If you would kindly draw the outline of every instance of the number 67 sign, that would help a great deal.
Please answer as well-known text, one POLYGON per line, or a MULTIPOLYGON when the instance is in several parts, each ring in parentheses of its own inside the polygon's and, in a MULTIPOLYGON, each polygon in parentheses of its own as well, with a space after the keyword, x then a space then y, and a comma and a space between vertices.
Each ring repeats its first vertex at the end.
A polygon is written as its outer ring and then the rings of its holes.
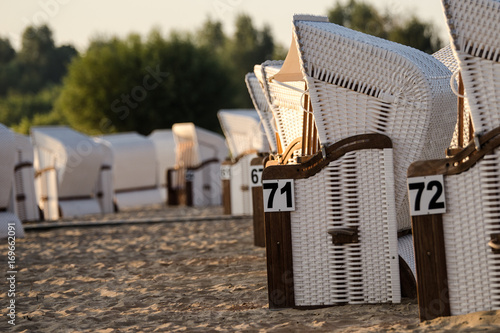
POLYGON ((408 184, 410 207, 410 215, 413 216, 437 214, 441 214, 446 213, 446 207, 444 189, 444 179, 443 175, 437 175, 433 176, 417 177, 408 178, 408 184))
POLYGON ((262 182, 263 190, 264 208, 264 212, 295 211, 294 192, 294 179, 280 179, 278 180, 265 180, 262 182))

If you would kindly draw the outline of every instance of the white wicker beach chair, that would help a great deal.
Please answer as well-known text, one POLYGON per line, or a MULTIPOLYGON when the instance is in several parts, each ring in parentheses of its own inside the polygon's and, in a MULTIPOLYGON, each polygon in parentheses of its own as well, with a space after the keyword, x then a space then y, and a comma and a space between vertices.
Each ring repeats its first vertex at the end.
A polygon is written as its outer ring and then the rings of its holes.
POLYGON ((459 95, 465 95, 464 109, 458 111, 466 114, 469 107, 473 126, 474 139, 467 147, 454 152, 448 159, 416 162, 408 170, 409 183, 414 182, 414 177, 424 177, 442 175, 443 201, 446 212, 412 217, 412 223, 417 266, 420 319, 425 320, 448 315, 457 315, 479 311, 500 309, 500 212, 498 204, 500 200, 500 94, 500 84, 498 78, 500 74, 500 42, 497 37, 500 30, 500 2, 480 0, 468 1, 451 1, 443 1, 444 9, 447 18, 454 51, 465 88, 459 95))
POLYGON ((166 176, 167 170, 173 168, 175 165, 175 157, 176 159, 175 150, 175 142, 172 131, 169 129, 161 129, 157 130, 154 130, 148 137, 155 145, 157 159, 158 161, 157 175, 157 179, 160 188, 163 201, 166 203, 167 201, 166 176))
POLYGON ((303 95, 309 97, 322 151, 299 165, 265 167, 263 181, 294 179, 295 210, 290 212, 266 213, 268 262, 287 246, 291 246, 292 258, 283 258, 285 269, 293 273, 293 279, 283 279, 283 270, 274 270, 270 288, 270 306, 309 306, 354 303, 399 302, 401 297, 399 264, 407 265, 403 271, 412 279, 414 269, 412 261, 411 236, 407 235, 398 242, 398 232, 402 235, 411 228, 406 187, 406 170, 412 161, 443 156, 451 141, 455 122, 455 99, 449 85, 451 73, 444 65, 431 56, 412 48, 361 33, 327 22, 325 17, 294 16, 294 39, 281 71, 269 76, 266 81, 279 85, 295 82, 301 75, 305 83, 303 95), (285 229, 290 222, 290 238, 268 228, 285 229))
MULTIPOLYGON (((275 120, 268 101, 264 92, 264 88, 254 72, 245 75, 245 81, 251 98, 261 120, 266 136, 268 140, 271 154, 275 155, 282 152, 281 145, 278 149, 278 133, 275 120)), ((254 244, 256 246, 265 247, 265 221, 263 207, 263 196, 261 178, 261 170, 263 170, 264 164, 268 160, 270 155, 266 154, 268 156, 259 156, 250 161, 253 174, 252 177, 252 193, 253 218, 254 244), (254 182, 256 179, 257 183, 254 182)), ((259 66, 257 72, 261 75, 263 74, 259 66)))
POLYGON ((16 146, 14 133, 2 124, 0 124, 0 209, 0 239, 11 237, 19 238, 24 237, 24 229, 18 217, 15 212, 15 207, 13 207, 13 201, 11 198, 13 194, 13 177, 16 164, 16 146))
POLYGON ((95 190, 105 153, 102 147, 89 137, 64 126, 58 127, 31 127, 32 142, 34 147, 34 165, 36 173, 35 182, 38 203, 43 212, 45 220, 55 220, 61 217, 69 217, 102 212, 95 190))
POLYGON ((465 1, 443 0, 445 11, 452 40, 452 46, 459 64, 467 96, 470 102, 472 120, 474 128, 474 135, 478 136, 500 126, 500 114, 496 109, 500 102, 500 97, 497 93, 500 89, 500 67, 499 58, 500 42, 498 35, 500 28, 500 2, 495 0, 471 0, 465 1))
POLYGON ((274 162, 278 164, 296 163, 297 157, 310 156, 317 152, 319 147, 316 128, 310 109, 310 101, 306 92, 306 83, 297 76, 293 77, 287 77, 288 80, 286 85, 281 84, 280 81, 270 79, 282 70, 283 61, 267 61, 262 64, 255 66, 254 73, 263 87, 263 90, 276 123, 278 134, 278 159, 274 162))
POLYGON ((221 110, 217 113, 231 156, 230 160, 225 161, 224 166, 229 168, 229 179, 225 179, 230 183, 228 187, 224 189, 224 195, 229 197, 228 199, 230 210, 225 212, 234 215, 252 215, 253 211, 252 202, 252 198, 250 189, 251 185, 250 164, 253 159, 260 153, 269 152, 268 141, 261 126, 260 118, 257 112, 252 109, 247 110, 241 109, 236 110, 221 110))
POLYGON ((34 157, 33 147, 30 138, 25 135, 14 133, 14 140, 16 152, 15 154, 16 164, 14 170, 14 182, 12 198, 14 202, 14 211, 21 221, 40 221, 40 213, 36 198, 34 182, 34 176, 35 174, 33 165, 34 157))
POLYGON ((245 77, 245 81, 251 98, 255 108, 260 118, 267 139, 270 147, 270 152, 275 154, 278 150, 278 146, 276 138, 277 132, 274 118, 267 99, 265 95, 262 87, 259 81, 254 73, 248 73, 245 77))
POLYGON ((176 144, 176 166, 167 172, 167 177, 168 205, 175 205, 184 204, 190 206, 201 206, 220 205, 222 201, 222 193, 220 172, 221 163, 228 155, 228 150, 223 136, 196 126, 192 123, 177 123, 172 126, 172 130, 176 144))
POLYGON ((144 136, 134 132, 127 132, 102 136, 100 139, 109 144, 113 152, 113 167, 112 167, 114 191, 114 199, 118 210, 131 209, 160 204, 164 202, 157 179, 158 169, 156 150, 153 142, 144 136))

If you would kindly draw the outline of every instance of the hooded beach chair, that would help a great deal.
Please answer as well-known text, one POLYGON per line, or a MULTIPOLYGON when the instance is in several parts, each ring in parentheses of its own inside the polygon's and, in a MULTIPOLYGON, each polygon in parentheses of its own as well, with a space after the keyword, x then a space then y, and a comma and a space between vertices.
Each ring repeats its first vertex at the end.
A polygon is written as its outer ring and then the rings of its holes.
MULTIPOLYGON (((278 152, 278 147, 276 123, 267 98, 266 97, 263 86, 254 72, 245 75, 245 81, 251 98, 255 108, 259 116, 267 138, 270 150, 270 154, 276 155, 278 152)), ((262 247, 265 247, 265 224, 263 206, 263 196, 261 178, 264 164, 269 158, 269 154, 262 156, 257 156, 251 161, 252 183, 253 228, 254 232, 254 245, 262 247)))
POLYGON ((113 177, 114 199, 117 210, 132 209, 164 203, 158 180, 158 165, 155 144, 145 136, 132 132, 106 135, 99 138, 103 141, 108 144, 112 151, 113 159, 112 171, 113 177))
POLYGON ((266 166, 263 173, 264 203, 266 210, 266 242, 270 307, 317 306, 341 304, 400 302, 402 288, 409 293, 415 279, 410 219, 406 186, 406 171, 412 161, 443 156, 451 141, 455 122, 455 100, 449 85, 451 72, 435 58, 415 49, 328 23, 325 17, 299 16, 293 19, 293 41, 282 69, 265 80, 271 83, 297 90, 297 81, 303 80, 301 95, 303 112, 314 119, 320 147, 317 152, 313 125, 307 140, 314 155, 302 151, 298 164, 266 166))
POLYGON ((462 127, 465 147, 458 146, 446 159, 416 162, 408 169, 408 182, 409 192, 414 194, 410 202, 417 269, 420 318, 426 320, 448 315, 458 315, 473 312, 500 309, 500 148, 500 41, 497 36, 500 31, 500 1, 485 0, 459 1, 446 0, 443 4, 451 38, 452 48, 458 63, 458 70, 463 82, 463 90, 453 82, 458 97, 458 113, 466 120, 470 117, 471 125, 462 127))
POLYGON ((104 156, 99 173, 98 180, 94 191, 99 201, 102 213, 107 214, 114 213, 115 211, 114 193, 113 178, 113 152, 111 147, 109 143, 104 141, 98 137, 94 137, 93 140, 100 145, 104 156))
POLYGON ((262 86, 257 77, 254 73, 248 73, 245 77, 245 81, 251 98, 254 106, 259 116, 269 147, 271 153, 276 154, 278 150, 277 133, 276 126, 273 114, 271 110, 267 99, 262 86))
POLYGON ((13 132, 2 124, 0 124, 0 208, 0 239, 8 238, 10 241, 16 239, 10 237, 15 237, 19 238, 24 237, 24 230, 20 220, 16 214, 12 199, 14 182, 14 172, 16 164, 16 147, 15 136, 13 132))
POLYGON ((61 217, 71 217, 89 214, 103 213, 96 188, 106 152, 102 146, 89 137, 64 126, 54 127, 31 127, 32 142, 34 149, 35 187, 37 194, 37 200, 46 220, 55 220, 61 217))
POLYGON ((21 221, 39 221, 41 217, 36 197, 34 182, 34 177, 35 173, 33 165, 34 159, 34 153, 30 138, 28 136, 17 133, 14 133, 15 157, 14 177, 13 188, 13 193, 12 197, 14 206, 14 210, 21 221))
POLYGON ((270 156, 272 160, 266 164, 277 164, 296 163, 297 159, 306 156, 310 156, 317 152, 319 148, 317 134, 313 117, 310 111, 310 101, 308 96, 305 92, 305 82, 297 77, 290 78, 285 86, 278 81, 270 79, 283 69, 281 68, 286 65, 281 61, 267 61, 262 64, 254 66, 254 72, 261 85, 269 106, 274 117, 277 131, 277 154, 270 156))
POLYGON ((263 131, 259 115, 255 110, 251 109, 245 110, 241 109, 239 110, 220 110, 217 114, 231 155, 230 159, 223 162, 221 168, 221 173, 223 184, 223 201, 226 214, 239 215, 252 215, 253 211, 251 190, 252 184, 259 185, 259 179, 256 172, 252 173, 255 181, 252 181, 251 166, 251 161, 260 153, 269 152, 268 142, 263 131), (223 171, 226 167, 227 172, 223 171))
POLYGON ((172 130, 176 146, 176 164, 174 168, 168 170, 167 177, 168 205, 204 206, 221 205, 222 201, 221 162, 228 156, 228 150, 223 136, 196 126, 192 123, 177 123, 172 126, 172 130))
POLYGON ((167 170, 173 168, 175 165, 175 143, 172 131, 169 129, 160 129, 152 131, 148 137, 153 143, 155 147, 158 164, 157 173, 157 179, 160 188, 163 201, 166 203, 167 201, 166 176, 167 170))

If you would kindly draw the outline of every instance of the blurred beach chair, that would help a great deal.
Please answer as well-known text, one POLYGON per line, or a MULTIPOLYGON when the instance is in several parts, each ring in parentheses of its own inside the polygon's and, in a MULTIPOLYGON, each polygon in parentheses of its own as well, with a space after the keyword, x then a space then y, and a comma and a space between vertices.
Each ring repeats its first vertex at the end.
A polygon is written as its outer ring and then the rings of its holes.
POLYGON ((168 170, 167 177, 168 205, 204 206, 221 205, 222 201, 221 163, 228 155, 228 150, 223 136, 196 126, 192 123, 177 123, 172 126, 172 130, 176 146, 176 164, 174 168, 168 170))
MULTIPOLYGON (((276 123, 274 117, 263 89, 263 87, 256 75, 252 72, 245 75, 245 81, 251 98, 255 108, 259 116, 267 138, 270 150, 270 154, 276 155, 278 152, 278 147, 276 123)), ((271 155, 267 154, 265 155, 256 157, 250 162, 252 171, 257 179, 255 184, 252 177, 252 195, 253 217, 254 245, 256 246, 265 247, 265 223, 263 205, 263 197, 261 177, 264 165, 271 155)))
POLYGON ((158 129, 149 134, 148 139, 152 141, 155 147, 158 164, 157 171, 157 179, 161 192, 163 202, 167 203, 167 197, 166 178, 167 170, 173 168, 175 165, 175 143, 172 131, 169 129, 158 129))
POLYGON ((400 302, 402 286, 407 293, 415 286, 413 251, 410 231, 411 227, 406 186, 406 171, 412 161, 443 156, 451 141, 455 124, 455 99, 449 85, 451 73, 440 61, 418 50, 329 23, 325 17, 303 16, 294 16, 294 38, 282 70, 266 77, 267 82, 297 91, 302 101, 302 114, 307 113, 315 123, 320 146, 316 147, 314 126, 306 125, 310 150, 302 151, 297 164, 266 166, 263 173, 264 194, 266 211, 266 242, 270 308, 333 305, 338 304, 400 302), (297 80, 303 80, 302 93, 298 89, 297 80))
POLYGON ((146 137, 135 132, 127 132, 123 133, 105 135, 99 138, 111 148, 113 156, 113 161, 112 170, 113 178, 114 200, 117 210, 132 209, 164 203, 158 179, 158 165, 155 144, 146 137))
POLYGON ((49 127, 31 127, 32 144, 34 148, 35 188, 37 195, 37 200, 46 220, 55 220, 61 217, 73 217, 88 214, 103 213, 96 188, 106 152, 102 146, 87 136, 64 126, 49 127))
POLYGON ((102 140, 98 137, 93 137, 94 141, 99 144, 103 152, 103 158, 100 169, 99 173, 98 180, 95 187, 94 192, 97 197, 103 214, 115 213, 114 191, 113 180, 113 152, 110 144, 102 140))
POLYGON ((0 239, 11 237, 15 237, 19 238, 24 237, 24 230, 20 220, 15 211, 14 200, 12 200, 14 181, 14 172, 16 164, 16 147, 15 134, 9 129, 0 123, 0 186, 0 239))
POLYGON ((413 209, 412 224, 417 265, 420 320, 427 320, 442 316, 466 314, 471 312, 500 309, 500 143, 500 41, 497 36, 500 29, 500 2, 488 0, 460 1, 443 0, 443 5, 449 28, 454 53, 458 63, 458 70, 463 82, 456 87, 456 79, 451 82, 458 96, 458 112, 464 121, 462 132, 465 148, 459 144, 446 159, 414 162, 408 170, 408 190, 417 194, 409 203, 413 209), (424 198, 429 180, 435 181, 434 185, 444 194, 427 204, 424 198), (434 209, 436 203, 441 205, 434 209), (465 122, 470 119, 471 125, 465 122))
MULTIPOLYGON (((260 153, 269 152, 268 142, 263 131, 259 115, 254 109, 236 109, 234 110, 221 110, 217 113, 226 141, 231 157, 222 163, 221 176, 223 176, 223 201, 226 214, 239 215, 252 215, 253 211, 252 202, 252 197, 250 189, 253 184, 251 172, 251 161, 260 153), (227 176, 223 175, 227 169, 227 176)), ((258 184, 258 174, 254 172, 255 183, 258 184)))
POLYGON ((33 165, 34 159, 34 153, 32 144, 29 136, 23 135, 18 133, 14 133, 15 157, 14 177, 12 198, 13 200, 14 211, 21 221, 38 221, 41 219, 40 212, 36 198, 34 179, 35 173, 33 165))

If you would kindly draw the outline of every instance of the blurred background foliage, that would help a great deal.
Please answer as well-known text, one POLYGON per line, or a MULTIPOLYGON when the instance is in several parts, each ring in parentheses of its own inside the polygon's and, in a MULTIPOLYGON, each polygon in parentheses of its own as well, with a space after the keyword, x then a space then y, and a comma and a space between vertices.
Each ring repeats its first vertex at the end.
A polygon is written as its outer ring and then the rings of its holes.
MULTIPOLYGON (((205 128, 220 132, 216 112, 223 108, 248 108, 252 106, 244 81, 244 74, 253 70, 253 66, 269 59, 284 59, 287 49, 275 42, 269 26, 255 27, 249 15, 241 14, 236 19, 233 35, 226 34, 222 23, 209 18, 194 32, 171 32, 165 36, 157 29, 152 29, 147 37, 131 34, 125 38, 111 37, 98 37, 93 39, 86 50, 79 54, 72 45, 55 46, 49 26, 27 27, 22 36, 20 51, 15 50, 8 39, 0 37, 0 122, 22 133, 28 133, 31 126, 42 125, 68 125, 82 132, 94 135, 134 130, 145 135, 158 128, 170 128, 174 123, 191 121, 205 128)), ((428 53, 436 52, 442 45, 433 26, 414 17, 404 19, 388 13, 382 13, 373 6, 358 0, 335 3, 328 13, 330 21, 347 27, 414 47, 428 53)))

